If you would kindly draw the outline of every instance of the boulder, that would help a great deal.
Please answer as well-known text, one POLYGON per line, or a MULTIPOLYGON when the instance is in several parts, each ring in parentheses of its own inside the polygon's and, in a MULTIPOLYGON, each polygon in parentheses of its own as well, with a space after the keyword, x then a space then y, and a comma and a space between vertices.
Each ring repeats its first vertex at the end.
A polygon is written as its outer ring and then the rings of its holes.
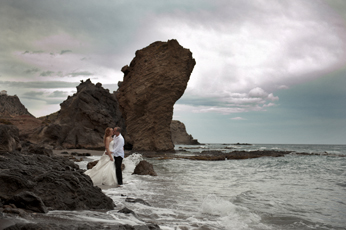
POLYGON ((125 135, 125 139, 131 140, 134 151, 174 151, 174 147, 171 136, 170 126, 172 119, 173 111, 173 107, 176 101, 183 95, 195 63, 190 50, 184 48, 175 40, 170 40, 167 42, 155 42, 147 47, 137 51, 135 57, 131 62, 129 66, 125 66, 121 69, 124 74, 123 82, 119 82, 119 87, 116 94, 122 114, 125 119, 128 138, 125 135))
POLYGON ((155 172, 152 164, 144 160, 143 160, 138 163, 140 164, 137 164, 134 170, 133 174, 142 175, 146 175, 157 176, 156 172, 155 172))
POLYGON ((113 209, 114 205, 113 201, 103 193, 100 188, 94 187, 90 177, 84 174, 84 170, 80 170, 79 166, 68 160, 63 157, 51 157, 44 155, 30 154, 15 152, 0 152, 0 199, 3 205, 11 204, 15 204, 21 207, 32 211, 36 208, 44 212, 45 208, 59 210, 68 210, 113 209), (30 208, 23 204, 32 204, 30 208), (44 206, 40 204, 39 200, 43 202, 44 206))
POLYGON ((98 162, 98 160, 95 161, 89 162, 88 161, 87 168, 88 169, 92 169, 98 162))
POLYGON ((64 102, 60 104, 61 108, 59 112, 40 118, 43 125, 36 130, 28 139, 32 142, 47 146, 51 146, 57 149, 82 148, 91 149, 104 148, 103 140, 104 132, 107 127, 111 127, 120 126, 125 132, 125 122, 121 115, 115 95, 108 92, 108 90, 103 88, 101 83, 93 84, 89 79, 77 86, 77 93, 70 97, 70 95, 64 102))
POLYGON ((12 151, 21 149, 21 146, 19 138, 19 132, 18 128, 12 125, 1 125, 0 123, 0 151, 7 151, 11 152, 12 151))
POLYGON ((193 139, 192 135, 189 135, 186 130, 185 125, 181 122, 177 120, 172 120, 170 127, 172 138, 173 143, 176 144, 182 144, 186 145, 201 144, 195 139, 193 139))

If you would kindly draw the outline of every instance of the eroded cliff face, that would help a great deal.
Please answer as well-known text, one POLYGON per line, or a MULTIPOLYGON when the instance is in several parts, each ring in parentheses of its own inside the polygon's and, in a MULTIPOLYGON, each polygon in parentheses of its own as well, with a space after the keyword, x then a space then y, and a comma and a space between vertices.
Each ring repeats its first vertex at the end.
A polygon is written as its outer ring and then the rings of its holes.
POLYGON ((167 42, 157 42, 153 43, 147 47, 137 51, 135 58, 131 61, 130 66, 124 66, 122 69, 124 76, 123 82, 119 82, 119 88, 117 92, 117 97, 121 111, 126 122, 127 134, 133 145, 133 150, 156 151, 171 151, 175 149, 171 138, 170 126, 172 119, 174 103, 183 95, 192 71, 195 65, 195 61, 192 57, 190 50, 184 48, 175 40, 170 40, 167 42))
POLYGON ((104 132, 107 127, 113 127, 118 126, 124 128, 125 130, 124 121, 121 115, 115 95, 102 87, 101 83, 93 84, 89 79, 86 81, 81 83, 77 88, 77 93, 70 97, 70 95, 64 102, 60 104, 61 110, 45 119, 41 119, 44 125, 37 129, 35 133, 30 138, 31 141, 38 144, 50 145, 57 148, 104 148, 103 139, 104 132))
POLYGON ((5 118, 10 118, 24 115, 32 117, 34 117, 32 114, 31 115, 22 103, 21 103, 19 99, 16 95, 12 96, 6 95, 0 95, 0 117, 5 118))
POLYGON ((190 135, 187 133, 185 125, 181 122, 177 120, 172 120, 170 127, 171 131, 172 139, 173 143, 176 144, 191 145, 200 144, 197 139, 195 139, 190 135))
POLYGON ((41 125, 41 121, 33 116, 25 107, 20 100, 16 95, 12 96, 8 95, 0 95, 0 124, 4 124, 7 125, 11 124, 17 127, 19 131, 20 138, 25 138, 35 130, 39 126, 41 125))

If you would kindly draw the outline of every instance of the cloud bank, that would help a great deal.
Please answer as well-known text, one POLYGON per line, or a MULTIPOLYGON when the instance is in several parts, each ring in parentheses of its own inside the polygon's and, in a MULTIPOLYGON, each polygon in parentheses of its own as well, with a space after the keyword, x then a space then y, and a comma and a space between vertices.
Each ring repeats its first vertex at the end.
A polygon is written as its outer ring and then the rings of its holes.
MULTIPOLYGON (((1 30, 5 36, 0 37, 0 59, 3 64, 0 68, 0 85, 13 94, 23 94, 27 100, 40 98, 50 104, 49 97, 44 97, 41 93, 46 89, 55 89, 65 92, 73 92, 80 81, 89 78, 94 82, 100 82, 116 90, 116 83, 122 80, 121 68, 130 63, 137 50, 159 40, 177 39, 182 46, 191 50, 197 63, 191 76, 186 92, 174 108, 187 109, 196 113, 206 113, 211 112, 225 114, 255 111, 264 111, 269 107, 277 106, 280 100, 276 93, 291 87, 317 78, 329 71, 342 67, 346 62, 346 29, 344 20, 334 10, 330 1, 317 0, 247 1, 230 0, 212 1, 181 1, 167 2, 150 0, 145 2, 137 0, 132 2, 79 0, 64 3, 64 7, 60 2, 37 0, 32 2, 4 0, 0 4, 0 12, 1 30), (18 92, 18 87, 24 90, 18 92), (23 89, 35 89, 29 91, 23 89)), ((339 2, 338 9, 346 6, 339 2)))

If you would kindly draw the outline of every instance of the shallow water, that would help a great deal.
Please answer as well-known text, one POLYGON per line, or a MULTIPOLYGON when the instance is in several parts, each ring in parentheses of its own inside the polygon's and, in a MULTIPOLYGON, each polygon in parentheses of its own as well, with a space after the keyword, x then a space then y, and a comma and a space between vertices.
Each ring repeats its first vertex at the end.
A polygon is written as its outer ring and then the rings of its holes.
MULTIPOLYGON (((125 184, 120 188, 109 188, 103 189, 104 193, 111 197, 117 206, 114 210, 101 215, 97 212, 63 212, 58 211, 50 212, 49 215, 65 215, 69 213, 70 218, 83 219, 111 224, 119 222, 133 225, 147 222, 156 223, 163 229, 300 229, 346 229, 346 157, 336 156, 346 154, 346 146, 272 145, 238 146, 229 144, 219 145, 212 144, 201 146, 176 146, 177 149, 195 152, 207 149, 213 150, 230 151, 230 147, 248 151, 262 149, 272 149, 292 151, 292 154, 277 158, 267 157, 243 160, 207 161, 146 159, 154 165, 158 177, 131 175, 135 165, 142 157, 136 154, 127 160, 124 175, 125 184), (151 206, 138 203, 131 203, 125 202, 126 197, 140 198, 148 202, 151 206), (293 151, 300 152, 337 154, 334 156, 312 155, 314 156, 296 155, 293 151), (137 215, 117 213, 123 206, 133 210, 137 215)), ((86 163, 80 163, 82 168, 86 163)), ((182 155, 190 152, 181 152, 182 155)))

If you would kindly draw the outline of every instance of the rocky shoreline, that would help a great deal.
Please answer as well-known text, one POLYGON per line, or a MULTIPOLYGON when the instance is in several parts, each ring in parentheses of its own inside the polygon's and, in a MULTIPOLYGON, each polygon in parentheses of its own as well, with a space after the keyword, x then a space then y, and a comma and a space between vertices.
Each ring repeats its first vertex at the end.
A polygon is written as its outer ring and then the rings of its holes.
MULTIPOLYGON (((0 227, 9 226, 7 229, 103 229, 136 229, 134 226, 128 226, 120 225, 104 226, 100 223, 77 221, 70 226, 68 220, 62 221, 46 214, 47 212, 55 210, 91 210, 102 213, 114 209, 115 205, 111 199, 105 195, 99 187, 93 186, 91 179, 87 177, 74 161, 81 161, 90 156, 102 155, 103 150, 78 149, 53 150, 25 141, 20 141, 18 129, 12 126, 0 125, 1 136, 0 155, 0 227)), ((307 153, 297 153, 289 151, 266 150, 240 151, 227 146, 219 150, 211 150, 202 145, 180 148, 175 151, 166 152, 154 151, 126 151, 125 156, 135 153, 139 153, 145 158, 154 158, 162 160, 174 159, 202 160, 207 161, 240 160, 264 157, 282 157, 288 154, 313 155, 334 155, 326 153, 311 154, 307 153)), ((156 224, 147 223, 137 229, 161 229, 156 224)), ((139 175, 149 167, 144 164, 141 172, 137 172, 139 175)), ((155 172, 148 174, 155 176, 155 172)))
MULTIPOLYGON (((161 229, 158 225, 151 223, 135 226, 111 223, 99 223, 85 220, 81 221, 66 219, 60 216, 47 215, 47 212, 57 210, 90 210, 102 213, 105 213, 110 210, 114 210, 115 205, 111 199, 105 195, 99 187, 93 186, 91 179, 87 176, 83 174, 84 170, 81 170, 73 161, 83 160, 88 156, 100 156, 104 151, 81 149, 57 150, 51 150, 33 146, 29 146, 19 151, 0 151, 0 229, 126 229, 150 229, 148 230, 161 229)), ((175 159, 200 160, 207 161, 236 160, 240 160, 264 157, 282 157, 288 154, 311 155, 333 155, 326 153, 297 153, 289 151, 266 150, 246 151, 232 151, 227 153, 215 150, 208 150, 200 152, 192 152, 181 149, 176 152, 167 152, 163 153, 144 151, 140 152, 144 158, 155 158, 160 160, 175 159)), ((132 214, 132 210, 121 210, 117 211, 132 214)), ((126 151, 127 156, 131 154, 131 151, 126 151)))
MULTIPOLYGON (((32 145, 12 152, 0 150, 0 229, 125 229, 138 229, 149 230, 160 229, 159 226, 151 223, 135 226, 126 225, 117 223, 97 223, 86 220, 80 221, 47 215, 48 211, 63 210, 77 211, 88 210, 96 212, 105 213, 110 210, 114 210, 115 205, 112 199, 105 195, 99 187, 94 186, 90 178, 82 172, 85 172, 64 154, 53 153, 53 151, 32 145)), ((79 154, 86 155, 81 153, 89 150, 80 150, 79 154)), ((100 155, 100 151, 95 151, 96 155, 100 155)))

